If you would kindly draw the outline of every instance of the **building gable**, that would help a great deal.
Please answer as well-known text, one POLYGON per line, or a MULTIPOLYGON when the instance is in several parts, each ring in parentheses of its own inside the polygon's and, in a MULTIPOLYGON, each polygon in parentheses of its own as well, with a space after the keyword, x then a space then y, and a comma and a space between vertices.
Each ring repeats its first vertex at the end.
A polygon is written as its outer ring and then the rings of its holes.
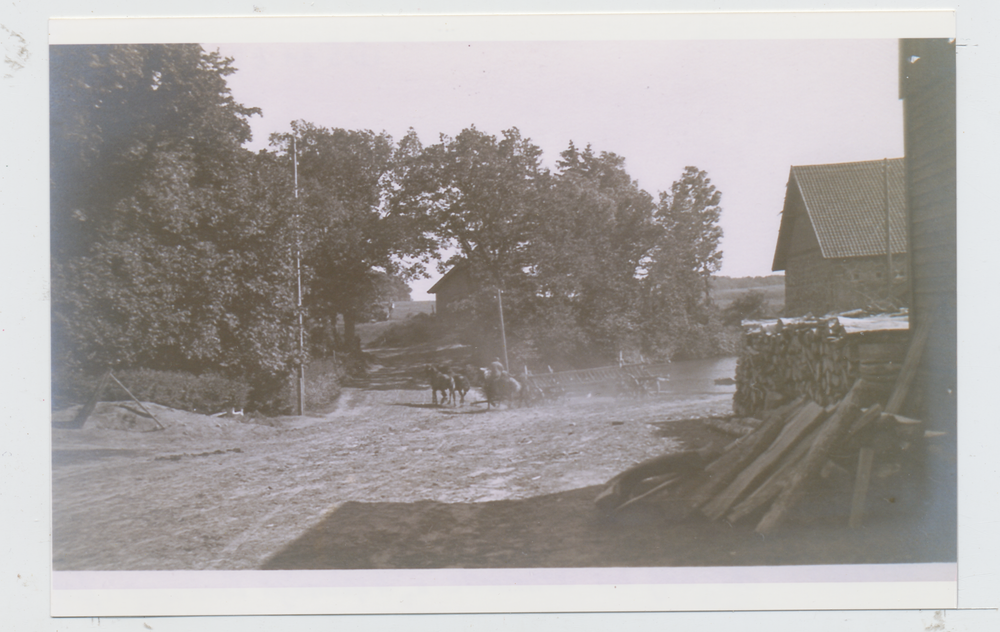
POLYGON ((834 259, 885 255, 885 219, 886 187, 888 183, 890 249, 893 254, 907 253, 907 240, 904 159, 897 159, 823 165, 793 166, 790 171, 778 240, 772 270, 784 270, 790 250, 800 239, 793 235, 802 215, 812 227, 823 258, 834 259))

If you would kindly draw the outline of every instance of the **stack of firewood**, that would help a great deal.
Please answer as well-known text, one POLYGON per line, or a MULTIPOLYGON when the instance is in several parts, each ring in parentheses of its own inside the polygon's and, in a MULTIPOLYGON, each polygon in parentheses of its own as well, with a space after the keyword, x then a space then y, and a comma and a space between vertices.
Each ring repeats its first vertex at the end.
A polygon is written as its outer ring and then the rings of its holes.
POLYGON ((856 377, 852 364, 844 329, 836 317, 824 318, 804 318, 789 322, 777 321, 772 325, 747 327, 744 331, 743 348, 737 364, 734 412, 740 416, 754 416, 776 400, 788 401, 803 395, 821 406, 840 400, 847 392, 856 377))
MULTIPOLYGON (((895 351, 888 347, 862 353, 867 375, 853 380, 841 398, 833 398, 834 387, 820 391, 822 397, 801 396, 774 408, 770 392, 766 404, 757 407, 769 411, 757 417, 714 418, 703 420, 711 427, 740 437, 721 449, 713 443, 700 449, 668 454, 639 463, 611 479, 594 501, 600 509, 611 514, 673 487, 685 513, 696 512, 711 520, 727 519, 731 524, 757 515, 756 532, 767 535, 779 526, 818 478, 837 471, 851 476, 837 461, 857 453, 849 526, 856 529, 861 523, 876 453, 885 459, 895 452, 909 462, 909 467, 919 467, 927 438, 946 434, 925 431, 922 422, 898 414, 904 409, 934 321, 934 316, 922 321, 906 345, 905 360, 897 366, 895 351), (891 393, 887 400, 873 395, 871 376, 888 383, 887 373, 894 375, 891 393)), ((784 331, 783 327, 759 331, 764 338, 759 344, 788 345, 818 342, 830 352, 845 336, 836 319, 813 322, 811 327, 793 327, 789 336, 777 341, 784 331)), ((822 367, 814 370, 814 379, 823 384, 822 367)), ((841 364, 840 379, 850 375, 841 364)), ((816 363, 817 353, 803 354, 816 363)), ((743 371, 752 370, 744 362, 743 371)))

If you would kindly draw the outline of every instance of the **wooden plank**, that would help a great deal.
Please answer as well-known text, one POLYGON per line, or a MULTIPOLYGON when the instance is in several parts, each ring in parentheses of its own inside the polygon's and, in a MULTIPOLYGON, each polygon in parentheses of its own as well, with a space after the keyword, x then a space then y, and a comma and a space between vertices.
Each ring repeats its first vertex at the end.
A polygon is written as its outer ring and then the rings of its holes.
POLYGON ((669 478, 663 482, 646 492, 627 501, 616 508, 615 513, 639 501, 649 497, 675 484, 682 478, 678 475, 669 478))
POLYGON ((107 384, 111 372, 109 369, 102 377, 97 388, 88 401, 79 412, 72 423, 72 427, 81 429, 89 417, 94 411, 107 384))
POLYGON ((937 310, 935 309, 930 312, 929 316, 918 324, 915 334, 908 350, 891 396, 884 411, 891 414, 901 412, 911 385, 918 371, 921 358, 932 328, 937 318, 937 310))
POLYGON ((850 439, 866 428, 869 424, 878 419, 880 419, 883 413, 881 404, 877 403, 865 410, 863 414, 853 423, 847 433, 846 439, 850 439))
POLYGON ((158 420, 120 381, 116 378, 110 370, 108 374, 112 380, 126 392, 129 396, 157 425, 161 430, 166 429, 158 420))
POLYGON ((773 443, 746 468, 742 471, 731 484, 702 508, 702 512, 712 520, 720 519, 739 498, 771 471, 781 458, 786 453, 824 417, 824 408, 810 400, 791 421, 787 423, 773 443))
POLYGON ((778 496, 789 478, 791 472, 794 468, 808 453, 809 448, 819 432, 818 428, 812 431, 806 438, 798 443, 793 450, 784 456, 772 475, 746 498, 734 507, 727 517, 728 522, 736 522, 764 505, 778 496))
POLYGON ((666 475, 676 475, 680 476, 696 474, 702 471, 706 465, 717 453, 713 444, 701 449, 672 453, 648 459, 618 474, 607 483, 595 500, 595 504, 603 511, 608 511, 620 505, 624 499, 628 499, 638 484, 649 478, 666 475))
POLYGON ((782 492, 754 530, 763 535, 773 532, 785 518, 789 510, 800 500, 811 477, 817 474, 827 459, 830 452, 843 435, 859 413, 858 400, 863 388, 863 380, 857 380, 831 417, 821 427, 821 431, 812 444, 808 453, 801 463, 795 468, 782 492))
POLYGON ((869 447, 860 448, 858 468, 856 476, 855 485, 852 501, 852 506, 849 521, 849 527, 852 529, 860 528, 863 518, 868 489, 870 484, 870 478, 875 450, 869 447))
POLYGON ((696 508, 708 501, 720 490, 730 483, 740 472, 763 452, 774 440, 779 435, 787 420, 796 414, 806 403, 803 396, 796 400, 776 409, 767 415, 762 426, 754 432, 740 440, 740 445, 730 450, 707 466, 704 471, 710 478, 692 493, 688 501, 692 508, 696 508))

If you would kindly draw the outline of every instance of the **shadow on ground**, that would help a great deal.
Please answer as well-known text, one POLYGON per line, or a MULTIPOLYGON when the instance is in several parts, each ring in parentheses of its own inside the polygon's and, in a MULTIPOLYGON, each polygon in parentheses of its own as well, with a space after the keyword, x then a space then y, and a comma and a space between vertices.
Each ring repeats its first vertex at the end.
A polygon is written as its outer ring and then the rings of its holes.
POLYGON ((611 517, 599 513, 592 503, 599 490, 598 486, 518 500, 455 504, 426 501, 410 503, 345 503, 265 563, 263 569, 367 569, 663 567, 945 562, 955 561, 954 539, 938 534, 913 516, 902 513, 873 515, 864 529, 847 530, 845 501, 830 503, 827 497, 795 516, 786 528, 765 538, 753 532, 753 523, 733 526, 723 521, 711 523, 695 515, 685 518, 679 501, 668 498, 634 505, 611 517))

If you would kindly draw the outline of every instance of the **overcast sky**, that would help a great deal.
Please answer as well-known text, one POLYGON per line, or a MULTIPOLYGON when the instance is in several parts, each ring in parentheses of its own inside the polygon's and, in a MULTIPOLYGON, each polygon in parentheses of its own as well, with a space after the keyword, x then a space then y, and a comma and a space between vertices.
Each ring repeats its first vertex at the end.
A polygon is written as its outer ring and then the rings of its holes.
MULTIPOLYGON (((263 117, 253 118, 253 149, 266 147, 269 133, 288 130, 291 121, 301 119, 330 128, 385 130, 398 140, 412 126, 425 145, 436 143, 440 133, 454 136, 470 125, 493 135, 514 126, 543 149, 545 162, 550 168, 569 142, 625 156, 627 170, 652 196, 668 189, 688 164, 705 170, 722 194, 723 274, 733 276, 769 275, 790 166, 902 157, 902 106, 898 98, 897 39, 880 40, 689 41, 258 44, 205 44, 233 58, 239 71, 227 79, 236 100, 263 109, 263 117)), ((415 285, 413 299, 422 300, 433 279, 415 285)))

